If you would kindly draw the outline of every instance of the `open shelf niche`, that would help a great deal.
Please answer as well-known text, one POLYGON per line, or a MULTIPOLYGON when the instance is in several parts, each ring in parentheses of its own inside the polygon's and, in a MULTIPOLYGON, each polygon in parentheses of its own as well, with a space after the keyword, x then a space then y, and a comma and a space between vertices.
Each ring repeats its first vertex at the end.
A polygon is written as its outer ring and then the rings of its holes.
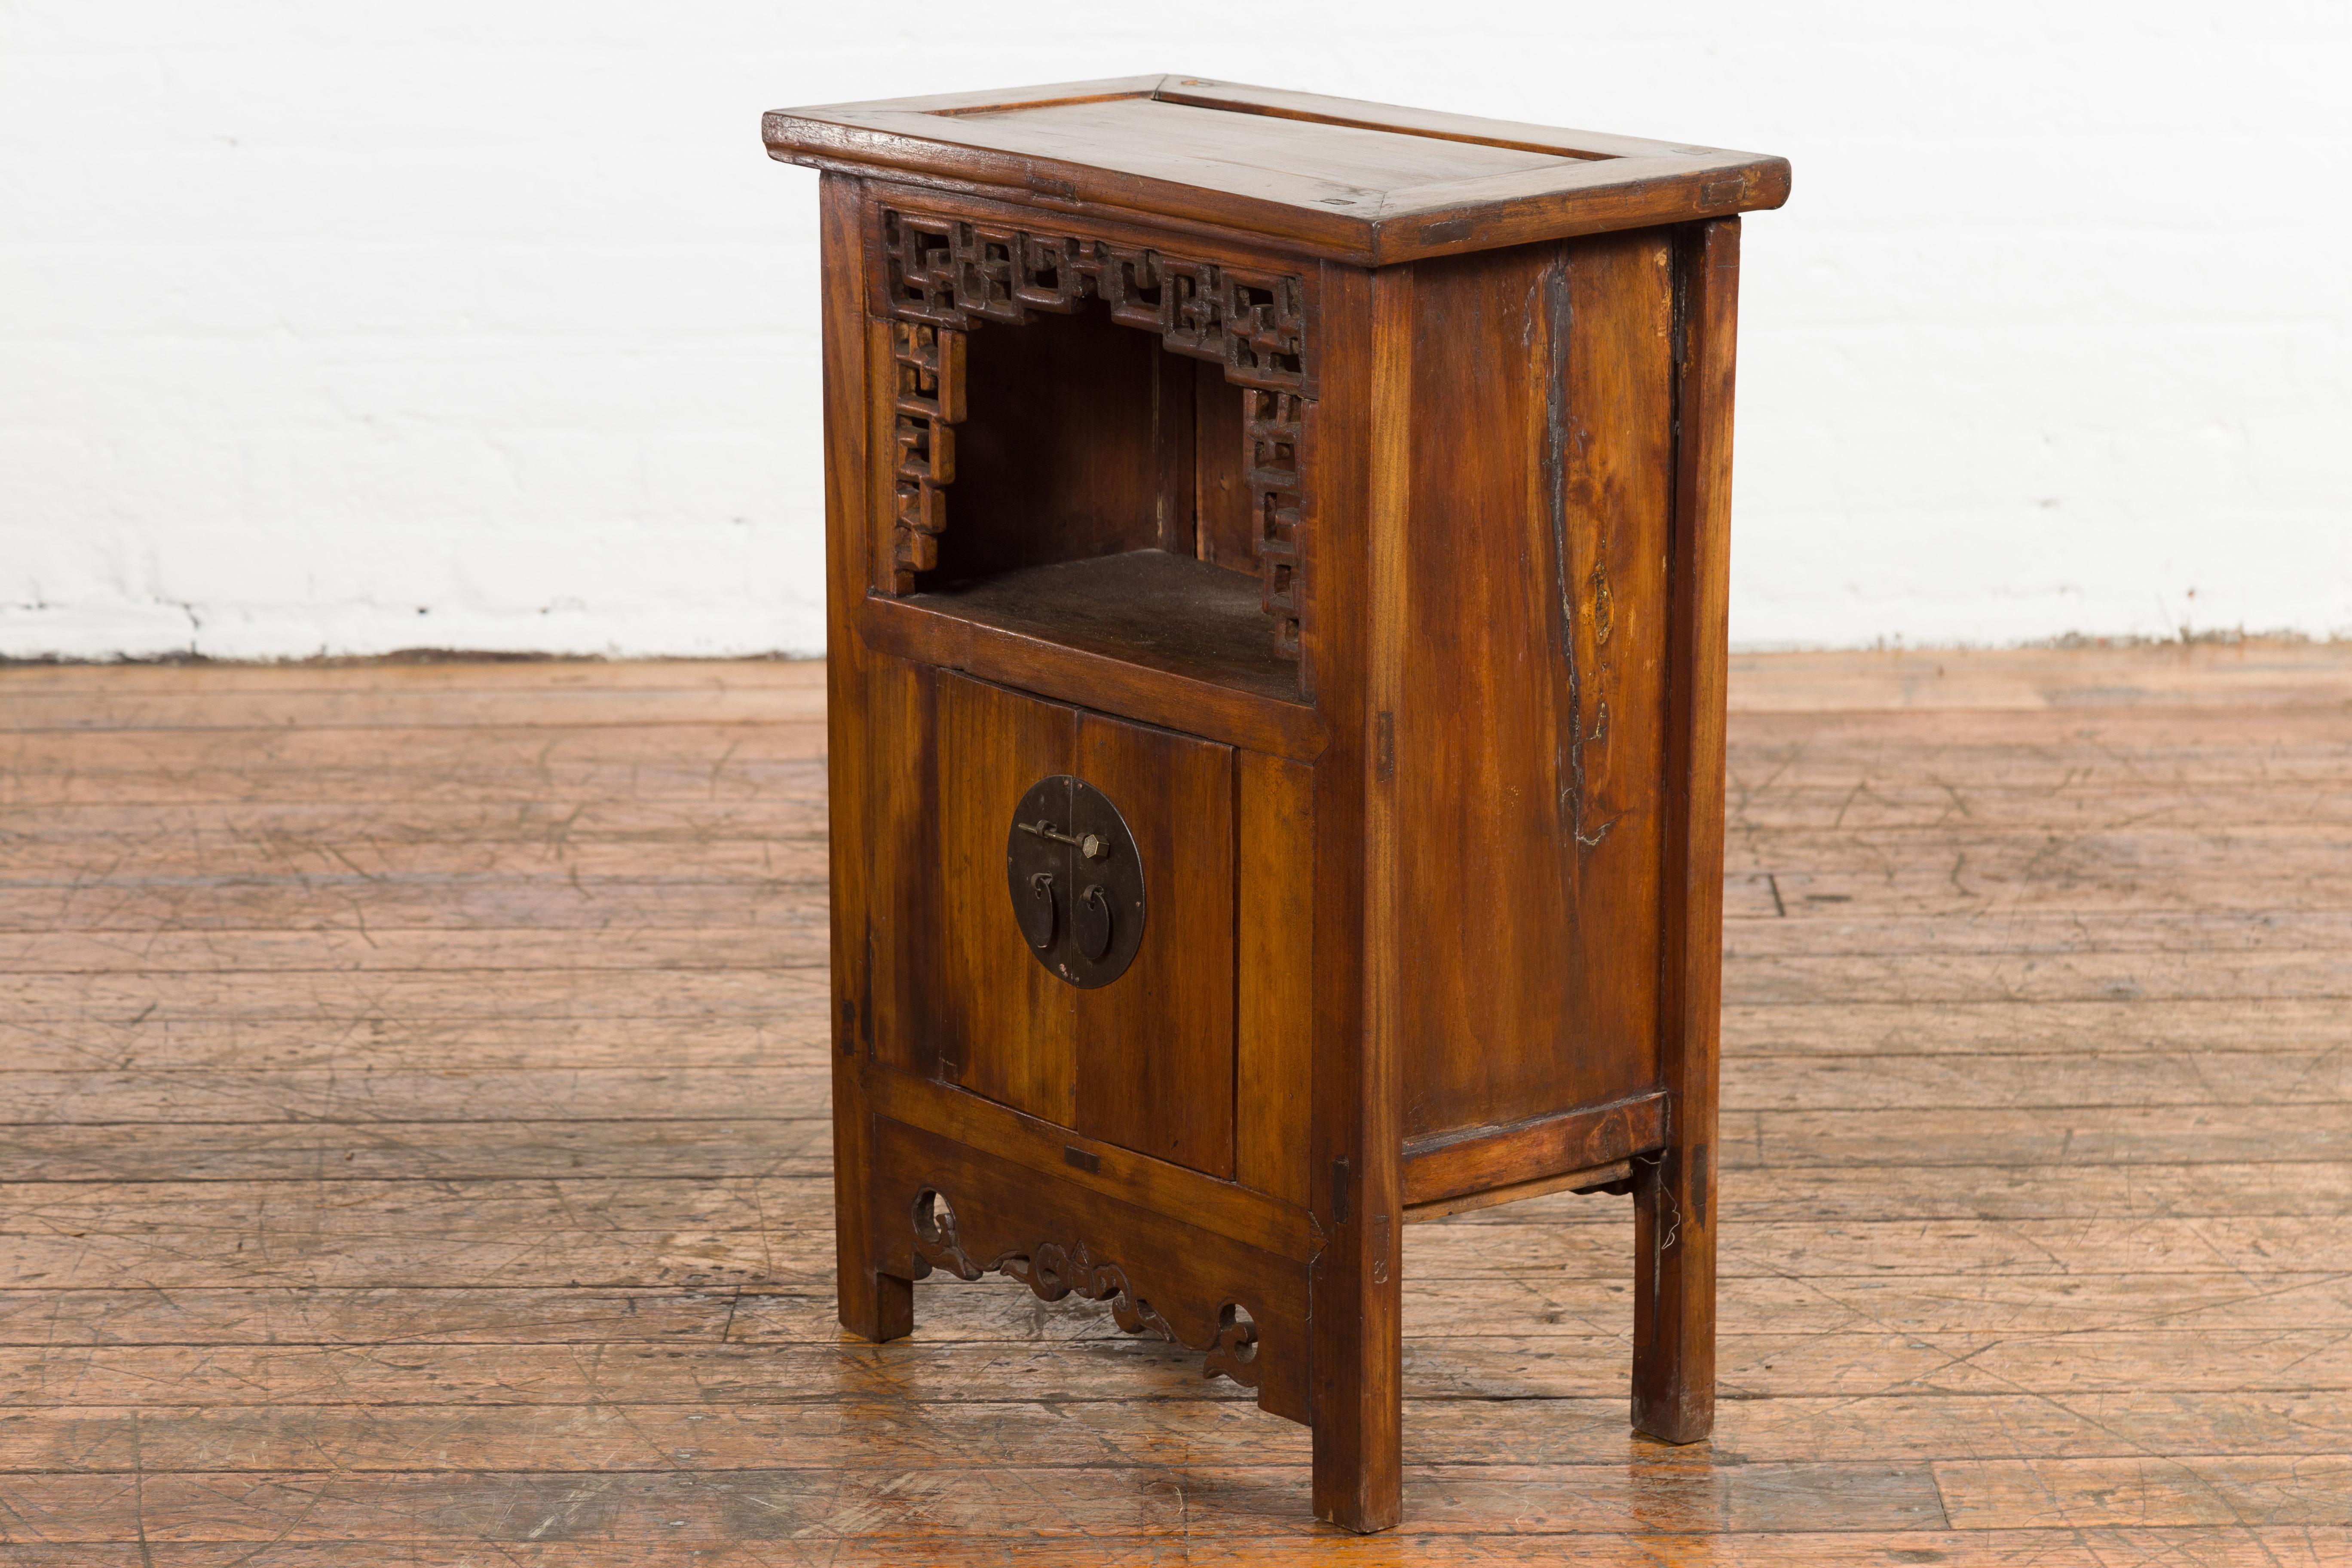
POLYGON ((1259 696, 1300 701, 1300 458, 1306 433, 1306 338, 1300 279, 1168 258, 1154 252, 885 208, 881 232, 895 381, 890 555, 876 590, 925 609, 1259 696))

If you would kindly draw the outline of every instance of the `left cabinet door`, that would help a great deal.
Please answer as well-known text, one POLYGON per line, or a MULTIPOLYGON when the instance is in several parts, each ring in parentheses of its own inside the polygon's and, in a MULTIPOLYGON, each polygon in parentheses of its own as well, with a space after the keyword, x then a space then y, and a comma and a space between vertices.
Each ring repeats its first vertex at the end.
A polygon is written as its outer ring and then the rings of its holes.
POLYGON ((934 995, 916 1000, 936 1011, 932 1026, 943 1079, 1066 1128, 1076 1125, 1076 1066, 1071 988, 1034 960, 1024 938, 1008 894, 1005 846, 1016 803, 1038 780, 1068 773, 1076 736, 1076 710, 941 671, 935 679, 935 807, 938 824, 939 983, 934 995))

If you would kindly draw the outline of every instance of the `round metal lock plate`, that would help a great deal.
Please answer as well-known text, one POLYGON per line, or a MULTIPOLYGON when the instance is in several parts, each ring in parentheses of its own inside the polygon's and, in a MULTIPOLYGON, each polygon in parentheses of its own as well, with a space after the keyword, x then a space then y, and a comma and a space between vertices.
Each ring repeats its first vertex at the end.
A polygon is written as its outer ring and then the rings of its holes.
POLYGON ((1146 918, 1145 877, 1132 832, 1114 804, 1095 786, 1072 775, 1055 775, 1033 784, 1017 804, 1007 837, 1008 889, 1017 927, 1034 956, 1058 978, 1081 988, 1097 988, 1118 979, 1132 963, 1140 946, 1146 918))

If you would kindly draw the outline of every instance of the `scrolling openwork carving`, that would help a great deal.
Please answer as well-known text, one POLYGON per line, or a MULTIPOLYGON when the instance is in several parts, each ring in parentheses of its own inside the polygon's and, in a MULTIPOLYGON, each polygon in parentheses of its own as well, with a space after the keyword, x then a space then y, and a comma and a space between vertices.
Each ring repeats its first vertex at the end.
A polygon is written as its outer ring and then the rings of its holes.
POLYGON ((1157 332, 1165 350, 1219 363, 1226 379, 1244 389, 1244 450, 1265 612, 1275 619, 1276 649, 1298 656, 1302 610, 1301 463, 1313 403, 1304 394, 1310 362, 1301 277, 1173 257, 1158 249, 886 208, 881 215, 883 268, 892 330, 895 464, 891 592, 911 593, 914 574, 934 568, 945 517, 943 489, 953 478, 953 425, 965 417, 963 334, 985 323, 1024 324, 1033 310, 1066 313, 1097 298, 1120 324, 1157 332))
POLYGON ((1109 1304, 1115 1322, 1126 1333, 1150 1333, 1204 1353, 1203 1377, 1224 1375, 1249 1388, 1259 1385, 1256 1330, 1245 1309, 1232 1301, 1222 1306, 1214 1336, 1207 1344, 1190 1343, 1134 1288, 1119 1265, 1093 1258, 1084 1242, 1041 1241, 1021 1251, 1003 1253, 982 1264, 966 1252, 957 1234, 952 1205, 934 1188, 926 1188, 916 1196, 912 1213, 917 1260, 926 1273, 934 1265, 969 1282, 994 1270, 1024 1282, 1040 1300, 1054 1303, 1072 1295, 1109 1304))

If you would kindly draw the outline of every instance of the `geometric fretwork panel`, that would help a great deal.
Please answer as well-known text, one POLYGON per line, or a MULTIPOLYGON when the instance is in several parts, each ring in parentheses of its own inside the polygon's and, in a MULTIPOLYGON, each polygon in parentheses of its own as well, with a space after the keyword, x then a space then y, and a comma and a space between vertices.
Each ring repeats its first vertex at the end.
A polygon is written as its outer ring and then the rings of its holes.
POLYGON ((961 331, 912 321, 891 322, 894 384, 894 577, 904 577, 937 565, 937 540, 944 526, 944 489, 954 475, 953 425, 964 418, 964 335, 961 331))
POLYGON ((1252 539, 1260 562, 1264 586, 1264 610, 1276 620, 1277 648, 1287 657, 1297 658, 1301 612, 1299 451, 1303 444, 1306 400, 1293 393, 1244 389, 1244 452, 1253 521, 1252 539))

